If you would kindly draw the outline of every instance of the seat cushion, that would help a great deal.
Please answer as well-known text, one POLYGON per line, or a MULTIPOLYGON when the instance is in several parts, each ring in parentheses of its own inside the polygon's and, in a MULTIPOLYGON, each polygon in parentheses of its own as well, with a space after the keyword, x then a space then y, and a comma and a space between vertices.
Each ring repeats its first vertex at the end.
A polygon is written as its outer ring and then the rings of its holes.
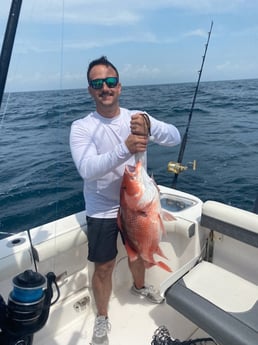
POLYGON ((167 303, 173 307, 211 335, 220 345, 258 345, 258 287, 254 284, 220 267, 208 262, 203 261, 196 266, 187 274, 168 289, 165 294, 167 303))

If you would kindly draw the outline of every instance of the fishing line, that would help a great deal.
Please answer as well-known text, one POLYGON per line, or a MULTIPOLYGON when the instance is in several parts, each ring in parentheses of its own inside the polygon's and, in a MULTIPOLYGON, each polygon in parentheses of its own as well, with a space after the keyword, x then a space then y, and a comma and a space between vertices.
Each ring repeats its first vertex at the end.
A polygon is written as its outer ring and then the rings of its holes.
POLYGON ((30 230, 27 230, 27 232, 30 244, 32 256, 33 264, 34 264, 35 272, 38 272, 37 265, 37 263, 35 262, 39 261, 38 254, 34 246, 33 247, 33 242, 31 237, 30 230))
MULTIPOLYGON (((148 113, 146 112, 140 113, 143 119, 144 129, 144 135, 148 136, 149 140, 152 141, 153 139, 153 137, 151 135, 151 124, 148 113)), ((144 167, 147 171, 147 153, 145 152, 137 152, 139 153, 135 153, 135 160, 137 163, 140 159, 141 160, 144 167)), ((134 133, 132 134, 136 134, 138 133, 134 133)))
POLYGON ((1 120, 0 125, 0 130, 2 129, 4 122, 7 111, 7 110, 9 103, 11 93, 9 91, 8 94, 4 109, 4 111, 3 111, 1 120))
MULTIPOLYGON (((61 3, 61 19, 60 42, 60 58, 59 81, 59 88, 61 91, 61 94, 63 90, 63 74, 64 46, 64 11, 65 9, 64 0, 62 0, 61 3)), ((54 228, 55 236, 54 235, 55 244, 54 244, 56 251, 56 256, 58 251, 57 248, 57 224, 59 205, 59 199, 58 195, 60 186, 60 168, 61 166, 60 159, 56 158, 56 177, 55 196, 56 200, 55 205, 55 230, 54 228)), ((61 113, 62 109, 60 108, 58 115, 57 127, 56 134, 56 141, 57 145, 60 144, 61 138, 61 132, 62 118, 61 113)), ((54 260, 53 265, 53 269, 55 272, 56 264, 56 260, 54 260)), ((62 100, 62 104, 64 104, 64 95, 62 93, 62 100)))
MULTIPOLYGON (((213 20, 211 23, 210 29, 208 33, 208 37, 207 41, 205 45, 205 50, 202 59, 201 67, 197 74, 199 74, 197 82, 195 89, 194 95, 191 106, 187 125, 181 144, 177 162, 182 163, 184 153, 187 141, 189 128, 190 126, 191 121, 194 108, 199 87, 201 77, 205 60, 208 47, 212 30, 213 24, 213 20)), ((175 173, 174 178, 172 183, 172 187, 176 189, 176 185, 178 177, 178 173, 175 173)))

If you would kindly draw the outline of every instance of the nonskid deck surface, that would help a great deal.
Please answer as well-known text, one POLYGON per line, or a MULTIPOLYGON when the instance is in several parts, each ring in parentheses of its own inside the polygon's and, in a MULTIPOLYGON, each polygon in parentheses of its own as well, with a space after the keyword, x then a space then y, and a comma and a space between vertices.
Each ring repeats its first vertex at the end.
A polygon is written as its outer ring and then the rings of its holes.
MULTIPOLYGON (((120 289, 110 301, 110 306, 109 317, 111 325, 111 330, 109 334, 109 345, 150 345, 155 331, 160 325, 165 325, 169 330, 172 337, 174 327, 184 327, 178 324, 179 320, 175 323, 172 316, 172 308, 165 303, 158 305, 151 303, 131 294, 130 287, 126 286, 124 289, 120 289)), ((39 333, 35 335, 34 343, 37 345, 90 345, 95 318, 95 314, 91 313, 87 318, 81 317, 76 321, 71 324, 65 325, 60 332, 50 338, 48 337, 41 338, 39 333)))

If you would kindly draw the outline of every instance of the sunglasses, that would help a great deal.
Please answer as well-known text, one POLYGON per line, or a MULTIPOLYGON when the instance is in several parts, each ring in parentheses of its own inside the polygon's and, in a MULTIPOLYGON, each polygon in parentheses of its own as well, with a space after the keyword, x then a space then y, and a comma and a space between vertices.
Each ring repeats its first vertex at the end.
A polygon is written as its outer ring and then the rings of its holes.
POLYGON ((108 87, 111 88, 115 88, 117 85, 119 80, 118 77, 106 77, 108 78, 101 79, 97 79, 91 80, 89 81, 89 85, 94 89, 101 89, 103 87, 104 83, 105 82, 108 87))

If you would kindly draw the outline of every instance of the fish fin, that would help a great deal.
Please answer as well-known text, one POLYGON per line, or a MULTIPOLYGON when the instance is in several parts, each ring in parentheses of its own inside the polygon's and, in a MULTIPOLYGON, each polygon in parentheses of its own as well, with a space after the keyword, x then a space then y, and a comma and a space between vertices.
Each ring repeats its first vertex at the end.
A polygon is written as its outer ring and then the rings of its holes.
POLYGON ((161 211, 161 216, 163 220, 168 221, 173 221, 177 219, 170 213, 164 210, 161 211))
POLYGON ((127 242, 125 242, 125 246, 130 262, 136 261, 138 257, 138 256, 137 252, 133 250, 127 242))
POLYGON ((159 260, 156 264, 156 265, 165 270, 169 272, 173 272, 169 266, 164 263, 160 261, 159 260))
POLYGON ((160 256, 166 259, 168 258, 164 255, 164 254, 160 247, 158 247, 155 253, 160 256))
POLYGON ((153 262, 150 262, 144 261, 144 265, 146 269, 148 269, 156 265, 161 268, 169 272, 173 272, 170 267, 163 262, 160 261, 152 263, 153 262))

